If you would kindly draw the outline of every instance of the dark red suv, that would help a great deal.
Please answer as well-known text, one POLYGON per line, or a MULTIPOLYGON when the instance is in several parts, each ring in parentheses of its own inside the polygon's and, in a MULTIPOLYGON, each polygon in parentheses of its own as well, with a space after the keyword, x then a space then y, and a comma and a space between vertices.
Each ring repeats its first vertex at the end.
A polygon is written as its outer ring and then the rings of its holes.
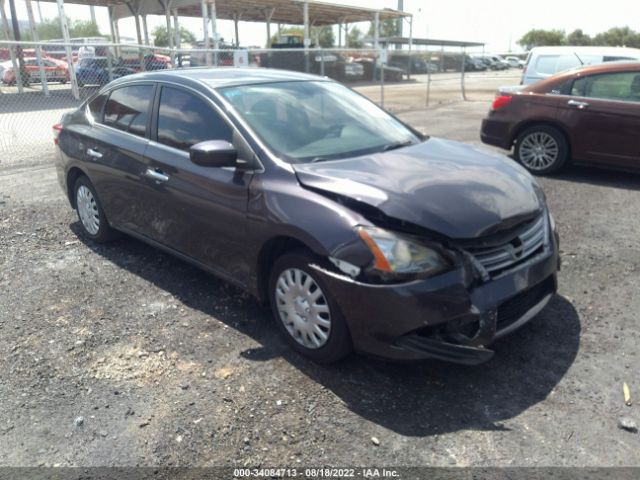
POLYGON ((640 170, 640 63, 612 63, 603 65, 589 66, 559 74, 517 91, 500 91, 496 97, 489 113, 482 123, 481 138, 483 142, 509 150, 514 146, 514 156, 523 166, 533 173, 544 174, 558 170, 569 160, 578 163, 628 170, 640 170))

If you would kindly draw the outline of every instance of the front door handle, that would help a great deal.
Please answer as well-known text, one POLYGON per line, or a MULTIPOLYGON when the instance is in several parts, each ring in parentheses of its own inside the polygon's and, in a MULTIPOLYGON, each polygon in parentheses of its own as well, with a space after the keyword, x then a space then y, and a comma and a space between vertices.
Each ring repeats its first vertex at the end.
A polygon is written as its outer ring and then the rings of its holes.
POLYGON ((151 168, 147 168, 145 172, 144 171, 144 176, 145 176, 158 182, 166 182, 169 180, 169 176, 158 170, 155 170, 151 168))
POLYGON ((87 154, 91 157, 97 159, 98 159, 102 158, 103 154, 95 149, 90 148, 87 150, 87 154))
POLYGON ((578 108, 579 109, 583 109, 588 107, 589 105, 589 103, 582 101, 573 100, 569 100, 567 103, 569 106, 578 108))

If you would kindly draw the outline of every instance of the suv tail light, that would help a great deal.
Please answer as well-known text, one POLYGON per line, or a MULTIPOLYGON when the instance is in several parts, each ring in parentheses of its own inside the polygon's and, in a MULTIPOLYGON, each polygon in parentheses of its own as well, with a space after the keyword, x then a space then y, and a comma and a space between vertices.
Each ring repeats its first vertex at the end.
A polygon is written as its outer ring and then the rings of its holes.
POLYGON ((497 110, 502 108, 510 104, 513 98, 512 95, 507 94, 499 93, 495 98, 492 104, 491 109, 492 110, 497 110))
POLYGON ((52 126, 53 131, 54 143, 56 146, 58 143, 58 137, 60 133, 62 130, 62 125, 60 124, 56 124, 52 126))

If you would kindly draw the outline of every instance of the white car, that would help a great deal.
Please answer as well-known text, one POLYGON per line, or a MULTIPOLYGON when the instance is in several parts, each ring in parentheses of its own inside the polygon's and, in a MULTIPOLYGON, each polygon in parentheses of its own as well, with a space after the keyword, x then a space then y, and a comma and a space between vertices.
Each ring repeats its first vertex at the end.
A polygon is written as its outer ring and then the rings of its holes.
POLYGON ((528 85, 551 76, 557 73, 586 65, 600 64, 612 61, 633 60, 640 60, 640 49, 620 47, 536 47, 531 49, 525 63, 521 84, 528 85))
POLYGON ((507 56, 505 60, 509 65, 512 68, 523 68, 525 62, 517 57, 513 56, 507 56))

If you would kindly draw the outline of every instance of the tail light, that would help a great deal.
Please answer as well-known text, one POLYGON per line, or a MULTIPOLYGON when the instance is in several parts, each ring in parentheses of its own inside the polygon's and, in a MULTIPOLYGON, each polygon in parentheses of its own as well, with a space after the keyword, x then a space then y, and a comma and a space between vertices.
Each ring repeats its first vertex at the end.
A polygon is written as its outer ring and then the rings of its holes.
POLYGON ((498 94, 495 98, 492 104, 491 110, 497 110, 502 108, 510 104, 513 98, 512 95, 502 94, 498 94))
POLYGON ((62 130, 62 125, 60 124, 56 124, 52 126, 53 131, 54 143, 56 146, 58 143, 58 137, 60 133, 62 130))

